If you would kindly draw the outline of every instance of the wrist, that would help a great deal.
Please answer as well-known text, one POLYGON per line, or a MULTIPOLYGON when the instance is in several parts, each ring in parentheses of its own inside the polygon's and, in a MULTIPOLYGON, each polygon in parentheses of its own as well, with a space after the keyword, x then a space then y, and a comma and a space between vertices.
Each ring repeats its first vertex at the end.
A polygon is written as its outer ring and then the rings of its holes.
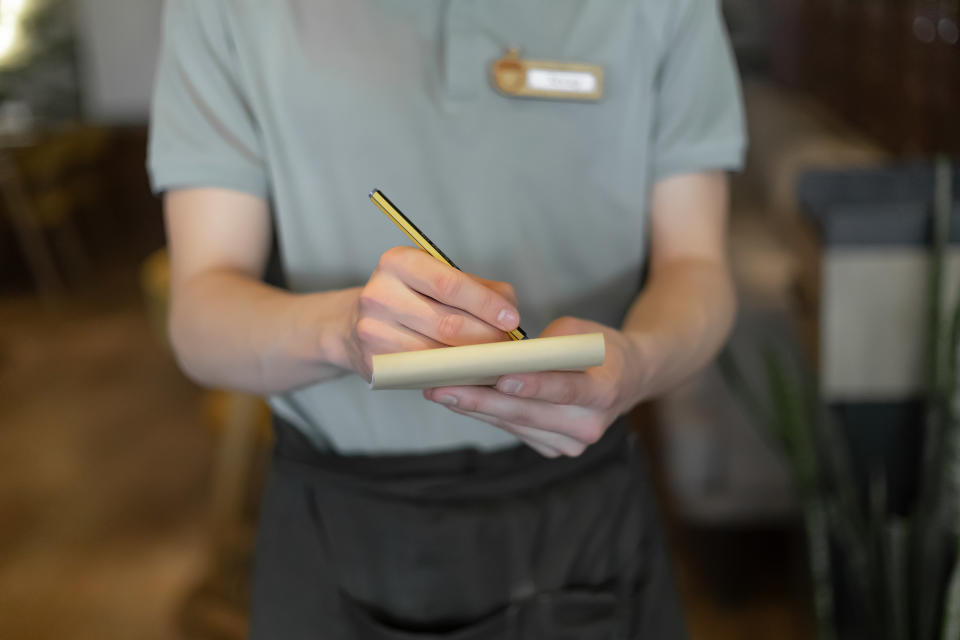
POLYGON ((624 333, 627 344, 627 360, 626 365, 628 374, 623 377, 627 383, 625 393, 629 399, 631 407, 650 398, 658 392, 657 374, 666 366, 668 350, 664 348, 663 341, 653 334, 647 332, 633 331, 624 333))
POLYGON ((306 320, 307 343, 311 345, 307 357, 317 366, 324 369, 333 368, 352 372, 350 352, 353 332, 353 315, 360 288, 348 289, 305 295, 302 301, 306 311, 300 315, 306 320))

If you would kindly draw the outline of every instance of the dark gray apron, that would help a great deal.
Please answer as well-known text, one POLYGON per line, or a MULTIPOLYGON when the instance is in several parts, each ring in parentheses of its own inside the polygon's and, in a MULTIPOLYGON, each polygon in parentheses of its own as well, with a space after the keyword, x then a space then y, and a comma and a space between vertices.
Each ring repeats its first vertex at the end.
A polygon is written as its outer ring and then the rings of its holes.
POLYGON ((671 640, 685 637, 680 609, 652 497, 635 443, 621 422, 578 458, 546 459, 524 446, 486 454, 465 450, 419 456, 337 456, 316 452, 296 428, 276 420, 277 445, 263 504, 255 565, 251 633, 252 640, 399 640, 650 639, 671 640))

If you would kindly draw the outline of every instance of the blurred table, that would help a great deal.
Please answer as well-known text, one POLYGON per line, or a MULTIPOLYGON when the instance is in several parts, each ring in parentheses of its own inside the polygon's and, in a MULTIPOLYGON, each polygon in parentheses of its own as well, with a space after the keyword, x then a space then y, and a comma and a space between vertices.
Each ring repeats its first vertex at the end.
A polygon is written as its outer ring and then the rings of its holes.
MULTIPOLYGON (((821 170, 808 172, 798 183, 798 196, 805 220, 796 243, 802 247, 798 283, 808 347, 818 366, 825 401, 837 403, 901 402, 921 397, 924 393, 930 288, 930 251, 934 196, 934 168, 928 161, 869 169, 821 170)), ((960 165, 953 165, 954 191, 945 272, 947 297, 943 314, 957 303, 956 293, 960 284, 960 165)))

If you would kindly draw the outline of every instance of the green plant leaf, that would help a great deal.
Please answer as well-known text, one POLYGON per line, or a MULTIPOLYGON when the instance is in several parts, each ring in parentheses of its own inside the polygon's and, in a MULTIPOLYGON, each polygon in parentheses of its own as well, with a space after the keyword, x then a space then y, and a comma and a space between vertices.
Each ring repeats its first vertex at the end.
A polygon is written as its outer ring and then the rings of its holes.
POLYGON ((909 604, 910 600, 909 577, 909 526, 904 518, 895 518, 885 524, 884 533, 884 543, 886 573, 885 578, 887 589, 887 611, 890 619, 889 632, 892 640, 909 640, 909 604))
POLYGON ((809 568, 813 587, 813 603, 817 621, 818 639, 823 640, 833 640, 837 637, 834 606, 835 600, 830 554, 830 539, 826 513, 819 499, 813 499, 806 502, 803 510, 805 527, 807 538, 807 550, 810 564, 809 568))

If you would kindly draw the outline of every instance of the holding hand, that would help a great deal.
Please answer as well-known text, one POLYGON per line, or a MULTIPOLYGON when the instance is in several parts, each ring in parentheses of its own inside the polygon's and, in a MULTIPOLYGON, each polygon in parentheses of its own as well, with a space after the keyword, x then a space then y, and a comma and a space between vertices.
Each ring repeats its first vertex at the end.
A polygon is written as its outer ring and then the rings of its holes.
POLYGON ((543 372, 507 375, 500 378, 495 388, 481 387, 449 387, 424 390, 424 398, 444 405, 454 412, 473 417, 512 433, 543 455, 550 457, 579 455, 591 444, 599 440, 613 422, 643 399, 651 374, 656 368, 650 360, 651 355, 638 338, 591 321, 573 318, 561 318, 550 324, 540 337, 603 332, 606 344, 605 364, 579 372, 543 372))
POLYGON ((359 291, 349 324, 350 334, 347 338, 347 351, 351 369, 370 381, 373 355, 442 347, 501 341, 508 339, 506 333, 519 327, 519 313, 516 307, 516 296, 511 285, 476 277, 443 264, 419 249, 401 246, 386 250, 366 285, 359 291))

